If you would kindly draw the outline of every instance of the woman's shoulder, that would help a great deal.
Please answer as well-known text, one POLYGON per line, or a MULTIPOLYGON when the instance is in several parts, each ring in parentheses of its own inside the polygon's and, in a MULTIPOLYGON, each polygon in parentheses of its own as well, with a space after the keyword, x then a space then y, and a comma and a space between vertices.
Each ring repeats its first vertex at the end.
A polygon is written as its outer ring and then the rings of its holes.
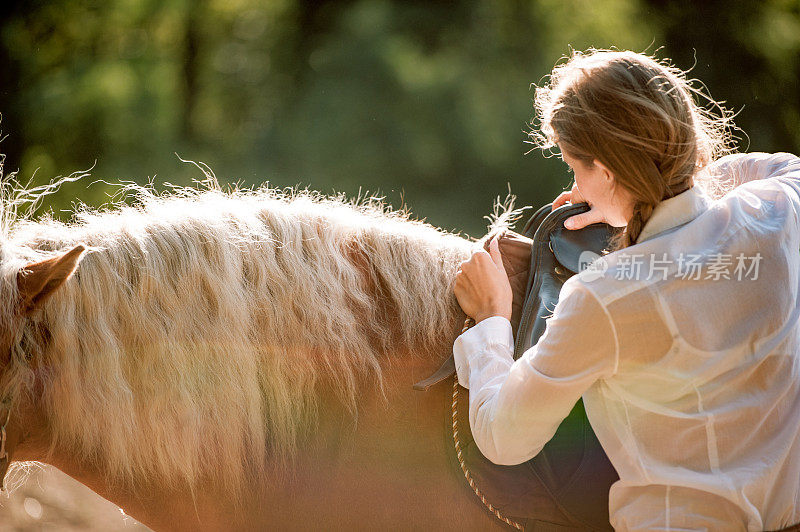
MULTIPOLYGON (((723 156, 710 164, 698 174, 698 180, 718 184, 717 189, 725 193, 741 185, 755 181, 762 181, 774 177, 800 172, 800 157, 794 154, 786 152, 767 153, 763 152, 751 152, 749 153, 734 153, 723 156)), ((718 197, 722 194, 711 194, 718 197)))
POLYGON ((732 218, 737 213, 746 218, 750 213, 755 220, 742 220, 743 224, 753 222, 767 213, 773 225, 777 226, 784 217, 784 226, 793 226, 800 216, 800 157, 786 152, 771 153, 755 152, 731 154, 716 161, 708 170, 709 185, 724 184, 725 193, 717 198, 717 208, 722 214, 732 218))

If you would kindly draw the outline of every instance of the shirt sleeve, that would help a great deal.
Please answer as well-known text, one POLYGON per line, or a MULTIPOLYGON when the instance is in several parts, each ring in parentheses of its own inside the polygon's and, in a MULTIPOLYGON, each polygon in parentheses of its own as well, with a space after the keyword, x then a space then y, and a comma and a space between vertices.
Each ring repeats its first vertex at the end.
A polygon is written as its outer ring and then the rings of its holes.
POLYGON ((793 174, 793 187, 800 193, 800 158, 793 154, 782 152, 772 154, 759 152, 751 153, 738 153, 725 156, 709 165, 709 172, 713 175, 731 180, 734 187, 753 181, 772 178, 780 178, 793 174))
POLYGON ((459 382, 469 389, 469 418, 473 437, 480 451, 494 464, 511 465, 522 463, 538 454, 582 395, 596 380, 613 375, 618 365, 617 337, 608 313, 591 291, 572 278, 562 288, 559 301, 547 323, 546 330, 537 343, 524 353, 517 361, 513 361, 513 341, 510 323, 502 316, 487 318, 458 337, 453 348, 459 382))

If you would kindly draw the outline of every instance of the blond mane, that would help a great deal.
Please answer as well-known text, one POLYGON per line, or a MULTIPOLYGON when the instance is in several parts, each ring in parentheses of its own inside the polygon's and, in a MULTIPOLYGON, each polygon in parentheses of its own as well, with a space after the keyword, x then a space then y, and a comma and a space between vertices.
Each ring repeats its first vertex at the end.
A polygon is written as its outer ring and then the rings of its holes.
POLYGON ((134 206, 119 203, 103 211, 79 207, 74 222, 14 220, 4 225, 2 279, 6 302, 15 300, 15 275, 20 266, 82 242, 90 248, 75 273, 40 312, 24 320, 14 333, 10 362, 0 382, 1 392, 39 393, 53 435, 52 446, 100 464, 111 480, 131 484, 155 478, 167 485, 195 487, 200 482, 217 482, 234 492, 280 463, 283 472, 317 425, 320 407, 319 388, 328 384, 356 420, 359 398, 369 386, 384 393, 383 366, 399 346, 443 359, 448 352, 438 352, 461 313, 451 290, 457 264, 469 256, 474 243, 392 210, 378 198, 348 200, 343 196, 328 197, 305 190, 264 188, 226 191, 210 187, 177 190, 165 195, 138 187, 134 206))

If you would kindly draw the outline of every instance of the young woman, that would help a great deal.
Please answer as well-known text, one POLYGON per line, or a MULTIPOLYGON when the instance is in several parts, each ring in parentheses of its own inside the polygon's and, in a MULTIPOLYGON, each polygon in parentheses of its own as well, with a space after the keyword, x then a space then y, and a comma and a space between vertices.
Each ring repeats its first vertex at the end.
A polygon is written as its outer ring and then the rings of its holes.
POLYGON ((574 187, 556 198, 554 205, 587 201, 591 210, 566 222, 573 230, 599 220, 620 228, 601 269, 574 276, 563 286, 559 301, 539 342, 514 362, 510 318, 511 293, 496 243, 459 266, 454 293, 465 313, 477 323, 455 341, 454 352, 459 382, 470 390, 470 424, 477 445, 486 457, 497 464, 520 464, 538 453, 581 396, 595 433, 620 477, 608 493, 611 524, 618 530, 776 530, 800 523, 800 159, 790 154, 725 154, 728 113, 715 119, 696 104, 684 74, 645 55, 630 52, 592 51, 576 54, 553 70, 548 87, 537 89, 536 102, 540 126, 535 136, 540 147, 557 148, 575 175, 574 187))

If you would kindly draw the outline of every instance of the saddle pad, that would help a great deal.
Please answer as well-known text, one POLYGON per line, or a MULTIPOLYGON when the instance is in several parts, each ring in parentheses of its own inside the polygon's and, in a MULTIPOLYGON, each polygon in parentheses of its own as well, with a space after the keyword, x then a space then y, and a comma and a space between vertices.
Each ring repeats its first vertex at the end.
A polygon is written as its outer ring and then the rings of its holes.
MULTIPOLYGON (((510 320, 515 335, 520 323, 529 275, 532 245, 532 239, 528 238, 510 230, 504 230, 498 234, 498 243, 504 267, 510 283, 513 295, 512 306, 512 314, 510 320)), ((488 251, 491 235, 485 238, 483 246, 488 251)))

